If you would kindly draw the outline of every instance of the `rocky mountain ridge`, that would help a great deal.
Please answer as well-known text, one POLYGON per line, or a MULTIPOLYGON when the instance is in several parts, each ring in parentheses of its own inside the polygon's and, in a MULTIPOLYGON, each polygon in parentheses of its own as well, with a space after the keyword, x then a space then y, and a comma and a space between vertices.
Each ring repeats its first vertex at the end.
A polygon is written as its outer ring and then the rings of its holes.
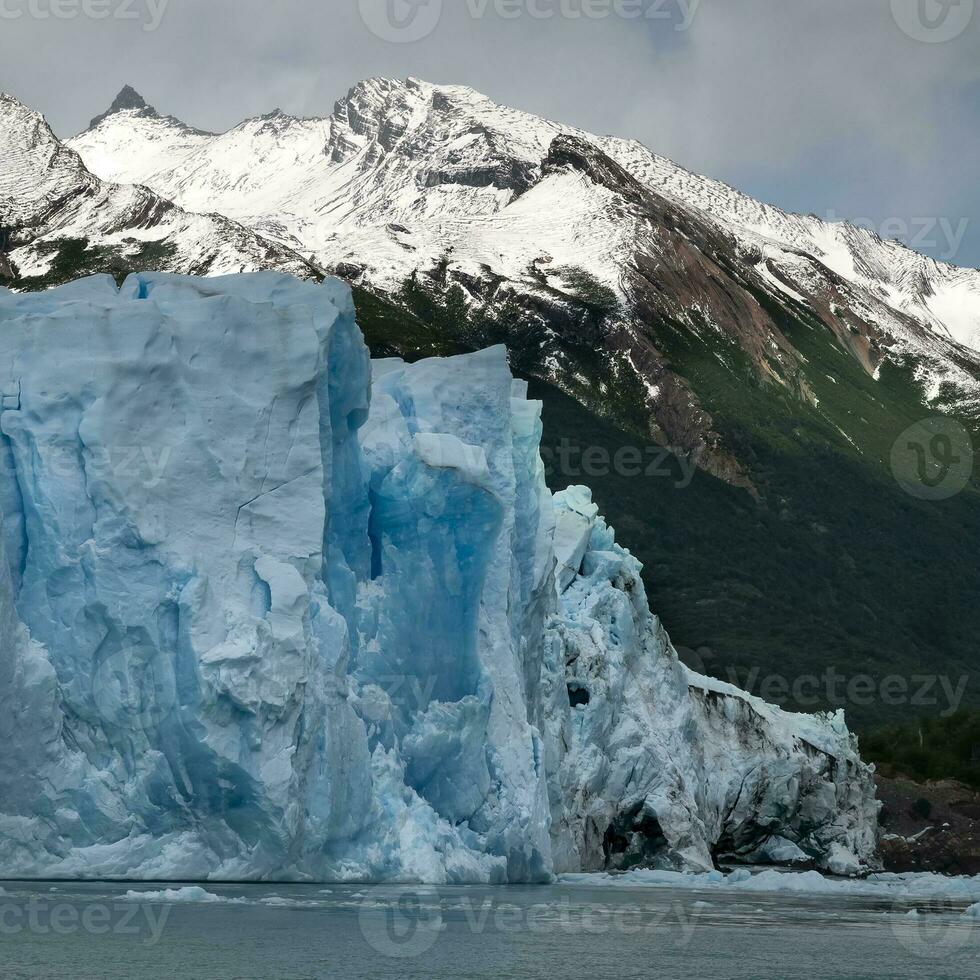
MULTIPOLYGON (((300 119, 278 112, 245 121, 226 133, 211 136, 127 103, 69 142, 97 174, 111 180, 144 183, 190 210, 213 208, 398 304, 407 285, 498 325, 505 311, 519 311, 520 329, 503 327, 528 372, 555 383, 588 405, 702 461, 706 469, 733 483, 742 480, 743 464, 716 429, 701 396, 673 363, 670 333, 678 331, 709 347, 721 343, 721 358, 746 359, 757 383, 777 385, 819 410, 812 377, 778 321, 801 316, 826 328, 827 336, 875 378, 886 362, 909 368, 925 404, 976 416, 980 395, 980 271, 945 265, 855 226, 782 212, 709 178, 690 173, 634 141, 593 135, 496 104, 470 88, 374 78, 356 85, 328 118, 300 119), (583 365, 582 347, 601 347, 606 363, 583 365), (616 405, 624 384, 639 413, 616 405)), ((859 419, 841 435, 862 446, 859 419)))

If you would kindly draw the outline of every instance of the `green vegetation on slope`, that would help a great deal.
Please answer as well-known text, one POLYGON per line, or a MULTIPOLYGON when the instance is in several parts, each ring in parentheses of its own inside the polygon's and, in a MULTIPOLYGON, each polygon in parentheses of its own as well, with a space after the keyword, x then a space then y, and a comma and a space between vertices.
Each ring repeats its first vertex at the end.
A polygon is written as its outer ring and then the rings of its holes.
MULTIPOLYGON (((622 543, 641 559, 652 608, 661 616, 676 645, 694 650, 707 672, 749 688, 795 711, 845 707, 850 721, 863 729, 886 720, 943 711, 952 699, 937 679, 923 695, 921 677, 942 673, 955 693, 974 670, 971 653, 980 630, 980 609, 974 598, 980 589, 976 544, 980 539, 980 508, 963 496, 936 503, 914 500, 876 471, 843 454, 816 447, 794 452, 774 450, 769 443, 746 434, 744 447, 755 455, 754 473, 766 475, 763 502, 698 470, 692 478, 675 457, 663 456, 590 413, 551 385, 532 379, 529 394, 544 401, 544 448, 552 489, 585 482, 622 543), (649 465, 642 475, 624 475, 612 464, 623 450, 642 451, 649 465)), ((964 703, 980 704, 980 689, 970 682, 962 695, 964 703)))
POLYGON ((398 356, 411 361, 433 356, 447 356, 475 349, 455 340, 442 323, 433 323, 431 317, 427 321, 365 289, 355 286, 353 292, 358 322, 373 357, 398 356))
POLYGON ((850 723, 863 730, 888 722, 980 704, 980 685, 973 683, 975 642, 980 633, 980 562, 980 496, 975 483, 949 501, 920 501, 904 493, 888 470, 891 447, 904 428, 928 415, 912 381, 912 366, 884 367, 877 382, 803 309, 796 319, 771 306, 785 333, 806 359, 804 384, 817 397, 815 406, 790 387, 762 383, 741 350, 707 326, 696 336, 686 324, 659 324, 654 339, 676 372, 688 381, 760 491, 760 500, 685 464, 640 438, 642 397, 633 387, 616 388, 614 366, 595 345, 576 345, 563 335, 560 349, 593 390, 572 396, 536 378, 542 325, 537 322, 512 335, 508 325, 470 317, 460 297, 438 300, 416 286, 394 304, 384 304, 384 320, 358 296, 358 312, 373 349, 387 354, 400 350, 403 321, 412 347, 427 328, 436 354, 434 338, 448 338, 462 350, 506 341, 514 370, 530 380, 530 396, 544 401, 544 450, 551 489, 586 483, 623 544, 643 561, 652 606, 693 664, 797 711, 845 707, 850 723), (613 410, 595 411, 597 397, 613 410), (636 426, 619 424, 636 413, 636 426))
POLYGON ((111 274, 120 284, 130 272, 154 270, 166 265, 176 252, 175 246, 165 242, 138 242, 134 240, 125 247, 92 246, 87 238, 64 238, 43 243, 37 247, 39 254, 52 257, 48 270, 41 275, 21 277, 11 280, 0 279, 0 285, 13 286, 22 291, 36 291, 64 284, 89 275, 104 273, 111 274))
POLYGON ((644 405, 645 390, 625 356, 611 356, 603 344, 603 329, 607 319, 620 311, 615 295, 583 270, 565 266, 562 273, 572 280, 574 295, 542 287, 540 297, 506 295, 485 309, 471 304, 458 284, 444 291, 422 285, 416 278, 408 281, 391 301, 356 286, 354 290, 359 322, 376 357, 400 351, 410 361, 422 356, 477 350, 499 344, 507 345, 512 370, 524 376, 539 376, 561 364, 568 390, 595 414, 616 420, 626 428, 645 433, 650 425, 644 405))
POLYGON ((885 776, 906 775, 919 782, 935 779, 954 778, 980 790, 980 711, 959 711, 948 717, 924 718, 914 723, 884 727, 861 739, 862 755, 878 764, 879 768, 885 776))

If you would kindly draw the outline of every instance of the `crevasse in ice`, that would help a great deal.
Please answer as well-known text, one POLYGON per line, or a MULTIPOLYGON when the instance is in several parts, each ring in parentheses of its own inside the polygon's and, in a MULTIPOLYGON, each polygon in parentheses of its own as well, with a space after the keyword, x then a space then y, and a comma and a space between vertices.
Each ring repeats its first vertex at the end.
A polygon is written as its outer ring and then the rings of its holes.
POLYGON ((616 543, 584 487, 550 495, 539 456, 540 408, 511 376, 503 348, 413 364, 369 360, 346 286, 262 273, 213 279, 138 274, 120 287, 100 276, 33 296, 0 291, 0 506, 4 515, 0 572, 0 872, 7 875, 160 878, 288 878, 449 882, 543 880, 558 872, 643 866, 704 871, 724 853, 750 860, 796 858, 846 873, 873 859, 876 809, 873 783, 840 716, 791 715, 683 667, 647 603, 638 562, 616 543))

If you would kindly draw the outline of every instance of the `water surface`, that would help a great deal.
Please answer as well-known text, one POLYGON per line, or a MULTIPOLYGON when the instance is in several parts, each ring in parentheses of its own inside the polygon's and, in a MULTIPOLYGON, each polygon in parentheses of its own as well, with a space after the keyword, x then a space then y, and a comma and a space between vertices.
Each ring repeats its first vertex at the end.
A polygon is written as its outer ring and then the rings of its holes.
POLYGON ((745 894, 665 888, 592 887, 580 885, 433 888, 338 885, 206 885, 206 893, 182 886, 7 882, 0 898, 0 974, 7 980, 158 980, 318 980, 322 978, 526 978, 586 980, 641 978, 855 978, 980 978, 980 920, 965 919, 956 903, 919 901, 917 914, 887 899, 769 894, 745 894))

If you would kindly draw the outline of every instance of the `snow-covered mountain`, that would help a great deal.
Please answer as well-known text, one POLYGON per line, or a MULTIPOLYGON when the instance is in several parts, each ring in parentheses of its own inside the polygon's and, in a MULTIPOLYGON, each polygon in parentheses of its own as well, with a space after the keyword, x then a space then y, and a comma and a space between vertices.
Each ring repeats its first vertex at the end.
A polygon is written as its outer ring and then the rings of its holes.
MULTIPOLYGON (((669 332, 675 327, 710 348, 720 342, 747 356, 758 380, 790 391, 819 411, 818 381, 783 323, 785 317, 823 323, 830 338, 875 378, 887 362, 912 371, 923 401, 974 417, 980 407, 980 272, 940 263, 854 226, 781 212, 716 181, 690 173, 634 141, 597 136, 504 107, 465 87, 373 78, 354 87, 327 118, 300 119, 275 111, 215 135, 159 113, 129 87, 81 134, 62 146, 39 116, 7 96, 0 102, 4 173, 0 185, 0 227, 8 229, 4 260, 25 280, 58 281, 60 247, 84 238, 88 262, 73 272, 118 266, 212 273, 272 266, 306 275, 330 270, 404 308, 407 285, 492 328, 476 331, 478 340, 507 339, 523 370, 555 382, 593 409, 638 426, 732 482, 743 482, 742 463, 730 450, 690 378, 676 368, 669 332), (520 311, 518 329, 506 320, 508 311, 520 311)), ((860 424, 831 420, 846 440, 862 446, 860 424)), ((710 355, 732 364, 722 349, 710 355)))
POLYGON ((41 284, 58 281, 62 266, 71 278, 89 264, 100 271, 137 264, 176 270, 216 274, 274 267, 306 278, 314 274, 306 262, 290 250, 221 215, 189 213, 145 186, 108 182, 92 174, 76 152, 59 141, 41 115, 10 96, 0 93, 0 227, 3 233, 3 263, 7 277, 41 284))
POLYGON ((760 272, 773 289, 792 298, 826 291, 834 274, 865 295, 869 313, 894 329, 893 317, 910 316, 951 340, 980 352, 980 271, 940 263, 853 225, 787 213, 757 201, 720 182, 687 171, 635 141, 596 136, 498 105, 469 88, 375 79, 356 85, 328 119, 298 119, 277 111, 245 122, 224 134, 207 134, 127 101, 69 143, 100 178, 147 185, 192 211, 212 209, 252 225, 278 224, 289 241, 313 251, 326 266, 371 257, 367 266, 372 283, 391 286, 450 253, 459 268, 486 266, 514 281, 525 280, 544 249, 552 258, 540 266, 584 265, 605 283, 626 294, 623 271, 635 244, 636 228, 618 227, 610 191, 570 172, 546 172, 543 163, 556 136, 575 136, 599 147, 647 189, 715 221, 745 246, 758 247, 760 272))
MULTIPOLYGON (((399 302, 407 283, 455 303, 471 315, 500 321, 502 309, 520 309, 521 336, 506 336, 511 348, 522 348, 522 369, 555 382, 596 410, 624 420, 635 408, 618 404, 625 388, 627 402, 643 402, 641 427, 731 482, 742 482, 742 464, 729 450, 690 380, 676 370, 661 328, 675 326, 701 337, 713 335, 748 355, 758 380, 784 387, 816 406, 819 402, 804 356, 784 330, 782 316, 820 321, 868 374, 876 376, 885 362, 908 366, 921 389, 921 400, 973 415, 980 406, 980 272, 937 262, 858 227, 782 212, 709 178, 692 174, 634 141, 596 136, 497 104, 469 88, 373 78, 354 87, 328 118, 300 119, 275 111, 220 134, 205 133, 158 113, 130 89, 88 130, 68 142, 95 174, 109 181, 144 184, 190 211, 216 210, 372 291, 399 302), (582 347, 603 350, 603 364, 583 364, 582 347)), ((834 422, 848 440, 861 444, 861 434, 834 422)))

